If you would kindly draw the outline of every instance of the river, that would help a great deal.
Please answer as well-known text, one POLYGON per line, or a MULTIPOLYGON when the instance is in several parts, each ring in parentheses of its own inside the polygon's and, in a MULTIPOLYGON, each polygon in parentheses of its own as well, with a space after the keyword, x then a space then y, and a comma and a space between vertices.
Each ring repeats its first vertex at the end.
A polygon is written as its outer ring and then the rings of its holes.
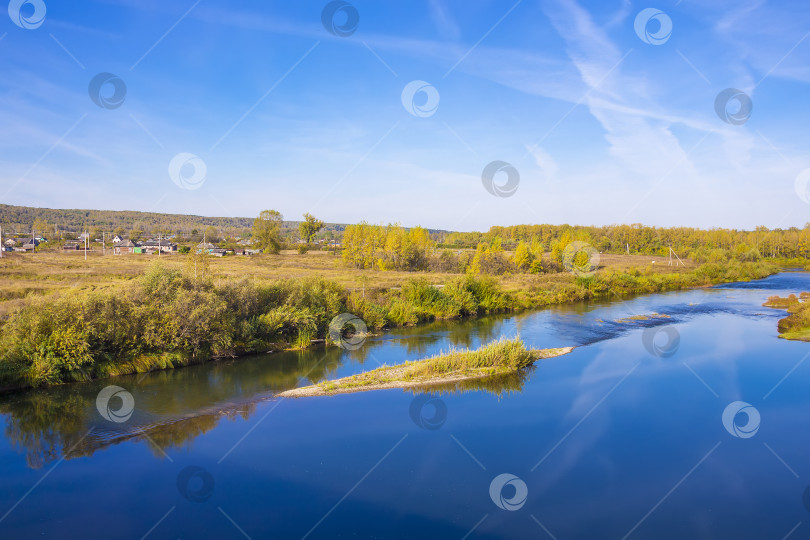
POLYGON ((3 434, 0 438, 0 538, 255 538, 551 538, 562 539, 806 538, 810 536, 810 361, 810 344, 777 338, 777 322, 785 312, 760 306, 768 296, 810 291, 810 274, 788 271, 759 281, 698 290, 649 295, 621 301, 568 305, 515 315, 442 323, 392 331, 369 339, 354 352, 336 348, 280 353, 135 376, 14 393, 0 397, 3 434), (320 398, 278 399, 273 396, 286 389, 438 353, 451 347, 476 347, 498 337, 518 335, 533 348, 578 346, 571 354, 542 361, 521 376, 430 394, 388 390, 320 398), (631 318, 656 313, 667 317, 631 318))

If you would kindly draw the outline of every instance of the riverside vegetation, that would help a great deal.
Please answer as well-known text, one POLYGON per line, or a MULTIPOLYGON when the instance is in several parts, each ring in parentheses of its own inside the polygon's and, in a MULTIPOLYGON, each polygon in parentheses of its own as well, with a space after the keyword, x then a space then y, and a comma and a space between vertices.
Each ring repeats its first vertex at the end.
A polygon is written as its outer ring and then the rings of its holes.
MULTIPOLYGON (((663 273, 646 268, 604 269, 584 278, 567 273, 528 276, 515 288, 508 291, 492 276, 466 274, 448 277, 440 288, 431 284, 426 273, 407 278, 397 287, 352 291, 333 280, 316 277, 293 278, 257 283, 248 278, 213 279, 210 274, 198 272, 200 267, 187 264, 184 269, 171 268, 157 261, 143 275, 115 288, 96 290, 63 290, 44 297, 28 297, 5 318, 0 337, 0 387, 11 388, 37 386, 178 367, 208 360, 289 347, 307 348, 316 339, 327 339, 329 323, 339 313, 349 312, 359 316, 372 331, 438 319, 449 319, 526 309, 568 302, 703 286, 714 283, 755 279, 774 273, 778 269, 771 264, 732 261, 725 264, 707 264, 679 272, 663 273)), ((191 253, 188 262, 198 257, 191 253)))
POLYGON ((764 306, 787 310, 790 315, 778 321, 778 330, 781 337, 786 339, 804 341, 810 341, 810 302, 810 292, 802 292, 798 298, 792 294, 785 298, 775 296, 769 297, 764 306))

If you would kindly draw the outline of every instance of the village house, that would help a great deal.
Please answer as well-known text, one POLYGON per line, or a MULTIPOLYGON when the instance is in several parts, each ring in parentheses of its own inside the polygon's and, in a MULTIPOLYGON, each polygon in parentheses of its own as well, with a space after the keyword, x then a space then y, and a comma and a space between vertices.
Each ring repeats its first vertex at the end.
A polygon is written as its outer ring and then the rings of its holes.
POLYGON ((140 246, 143 250, 143 252, 150 254, 159 252, 163 253, 172 253, 177 252, 178 248, 177 244, 163 240, 148 240, 141 243, 140 246))
POLYGON ((138 245, 127 239, 128 240, 122 240, 118 243, 113 246, 113 252, 115 255, 131 253, 140 253, 142 249, 138 245))
POLYGON ((33 239, 29 238, 17 238, 9 239, 4 242, 5 246, 16 252, 33 252, 40 243, 39 239, 33 239))
POLYGON ((206 252, 211 253, 213 249, 217 249, 215 245, 209 242, 200 242, 196 247, 196 251, 197 253, 206 252))

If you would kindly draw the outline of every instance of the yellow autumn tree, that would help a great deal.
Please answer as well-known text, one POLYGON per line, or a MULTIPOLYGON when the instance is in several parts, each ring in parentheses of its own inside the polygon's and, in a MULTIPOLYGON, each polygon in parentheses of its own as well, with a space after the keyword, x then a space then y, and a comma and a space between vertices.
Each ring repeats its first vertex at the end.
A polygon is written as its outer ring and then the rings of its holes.
POLYGON ((533 260, 533 258, 528 245, 524 241, 520 241, 516 247, 512 260, 516 268, 520 271, 524 271, 529 268, 533 260))

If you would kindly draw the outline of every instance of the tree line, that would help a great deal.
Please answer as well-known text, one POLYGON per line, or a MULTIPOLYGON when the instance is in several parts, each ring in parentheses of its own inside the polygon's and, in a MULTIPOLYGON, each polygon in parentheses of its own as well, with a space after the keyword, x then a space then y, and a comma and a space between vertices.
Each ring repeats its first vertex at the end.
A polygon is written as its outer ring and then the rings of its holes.
POLYGON ((443 247, 475 249, 480 243, 489 244, 498 241, 507 249, 514 249, 522 242, 527 243, 538 242, 549 249, 568 238, 587 243, 600 252, 667 256, 671 247, 680 257, 687 257, 697 262, 720 262, 731 259, 754 261, 763 258, 810 258, 810 224, 805 224, 804 228, 770 229, 761 225, 750 231, 733 229, 713 228, 708 230, 685 227, 666 228, 646 226, 639 224, 602 226, 591 226, 553 225, 541 225, 493 226, 486 232, 454 232, 444 235, 438 244, 443 247))
POLYGON ((0 222, 4 227, 4 238, 14 231, 24 238, 36 233, 49 238, 75 239, 77 231, 87 231, 93 241, 104 233, 138 240, 159 235, 176 237, 180 241, 232 242, 240 238, 255 238, 271 253, 276 253, 283 246, 301 240, 300 252, 317 239, 343 244, 344 258, 353 267, 404 270, 466 271, 472 266, 474 273, 512 269, 537 273, 554 269, 554 265, 563 263, 561 253, 571 242, 581 242, 602 253, 624 253, 667 257, 671 248, 678 256, 698 262, 755 261, 765 258, 805 259, 810 257, 810 226, 769 229, 761 225, 753 230, 717 228, 706 230, 687 227, 662 228, 638 224, 602 226, 550 225, 493 226, 487 232, 452 232, 426 229, 422 227, 407 228, 397 225, 374 225, 363 222, 353 225, 331 224, 305 213, 302 221, 285 221, 277 210, 266 210, 255 219, 209 217, 124 211, 39 209, 19 206, 0 205, 0 222), (474 250, 473 254, 445 255, 440 248, 452 250, 474 250), (544 263, 541 252, 552 253, 544 263))

